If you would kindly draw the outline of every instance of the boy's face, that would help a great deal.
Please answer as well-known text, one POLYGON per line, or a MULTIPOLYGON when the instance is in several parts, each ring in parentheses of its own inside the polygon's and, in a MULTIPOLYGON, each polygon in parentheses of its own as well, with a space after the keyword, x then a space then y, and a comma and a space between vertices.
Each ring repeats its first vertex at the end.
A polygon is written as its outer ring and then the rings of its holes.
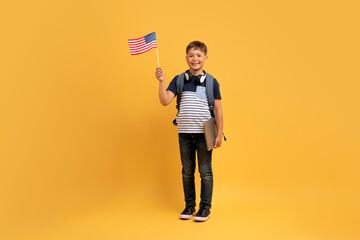
POLYGON ((198 49, 191 48, 187 53, 186 58, 187 63, 190 68, 190 70, 196 71, 203 70, 203 66, 204 64, 207 60, 208 56, 206 56, 203 52, 198 49))

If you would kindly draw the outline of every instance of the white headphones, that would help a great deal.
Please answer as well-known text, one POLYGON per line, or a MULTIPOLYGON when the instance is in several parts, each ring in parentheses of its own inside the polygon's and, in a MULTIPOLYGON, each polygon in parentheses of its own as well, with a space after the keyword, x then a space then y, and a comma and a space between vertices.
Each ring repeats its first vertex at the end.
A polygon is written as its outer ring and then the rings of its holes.
MULTIPOLYGON (((207 72, 203 71, 205 73, 204 75, 200 75, 196 76, 196 82, 198 85, 204 82, 206 78, 206 73, 207 72)), ((187 81, 191 80, 193 76, 190 71, 191 70, 187 70, 185 73, 185 78, 187 81)))

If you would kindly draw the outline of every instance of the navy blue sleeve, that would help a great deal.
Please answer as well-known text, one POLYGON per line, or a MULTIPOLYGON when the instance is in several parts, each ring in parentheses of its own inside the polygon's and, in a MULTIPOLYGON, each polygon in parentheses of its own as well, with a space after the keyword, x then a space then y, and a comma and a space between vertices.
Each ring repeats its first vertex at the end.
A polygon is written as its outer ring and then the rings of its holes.
POLYGON ((221 99, 221 95, 220 92, 219 85, 218 81, 214 78, 214 99, 221 99))
POLYGON ((168 90, 174 93, 176 97, 177 91, 177 87, 176 85, 177 81, 177 77, 179 76, 175 76, 171 82, 170 83, 167 89, 165 90, 169 91, 168 90))

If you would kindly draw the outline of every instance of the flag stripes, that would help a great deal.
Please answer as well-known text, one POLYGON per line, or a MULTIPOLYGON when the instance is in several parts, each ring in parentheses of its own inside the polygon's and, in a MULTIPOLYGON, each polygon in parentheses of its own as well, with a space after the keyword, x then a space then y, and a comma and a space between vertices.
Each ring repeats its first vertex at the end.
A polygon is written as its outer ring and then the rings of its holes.
POLYGON ((157 48, 157 44, 156 39, 155 32, 153 32, 143 37, 135 39, 128 39, 128 42, 130 50, 131 55, 137 55, 148 51, 152 49, 153 48, 157 48))

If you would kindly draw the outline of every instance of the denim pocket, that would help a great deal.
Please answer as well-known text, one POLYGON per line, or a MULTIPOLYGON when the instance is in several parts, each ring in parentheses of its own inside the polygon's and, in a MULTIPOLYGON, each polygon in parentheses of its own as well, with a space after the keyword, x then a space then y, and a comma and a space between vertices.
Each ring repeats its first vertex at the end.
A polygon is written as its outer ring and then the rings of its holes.
POLYGON ((198 98, 202 99, 206 99, 206 88, 202 86, 197 86, 196 92, 195 96, 198 98))

